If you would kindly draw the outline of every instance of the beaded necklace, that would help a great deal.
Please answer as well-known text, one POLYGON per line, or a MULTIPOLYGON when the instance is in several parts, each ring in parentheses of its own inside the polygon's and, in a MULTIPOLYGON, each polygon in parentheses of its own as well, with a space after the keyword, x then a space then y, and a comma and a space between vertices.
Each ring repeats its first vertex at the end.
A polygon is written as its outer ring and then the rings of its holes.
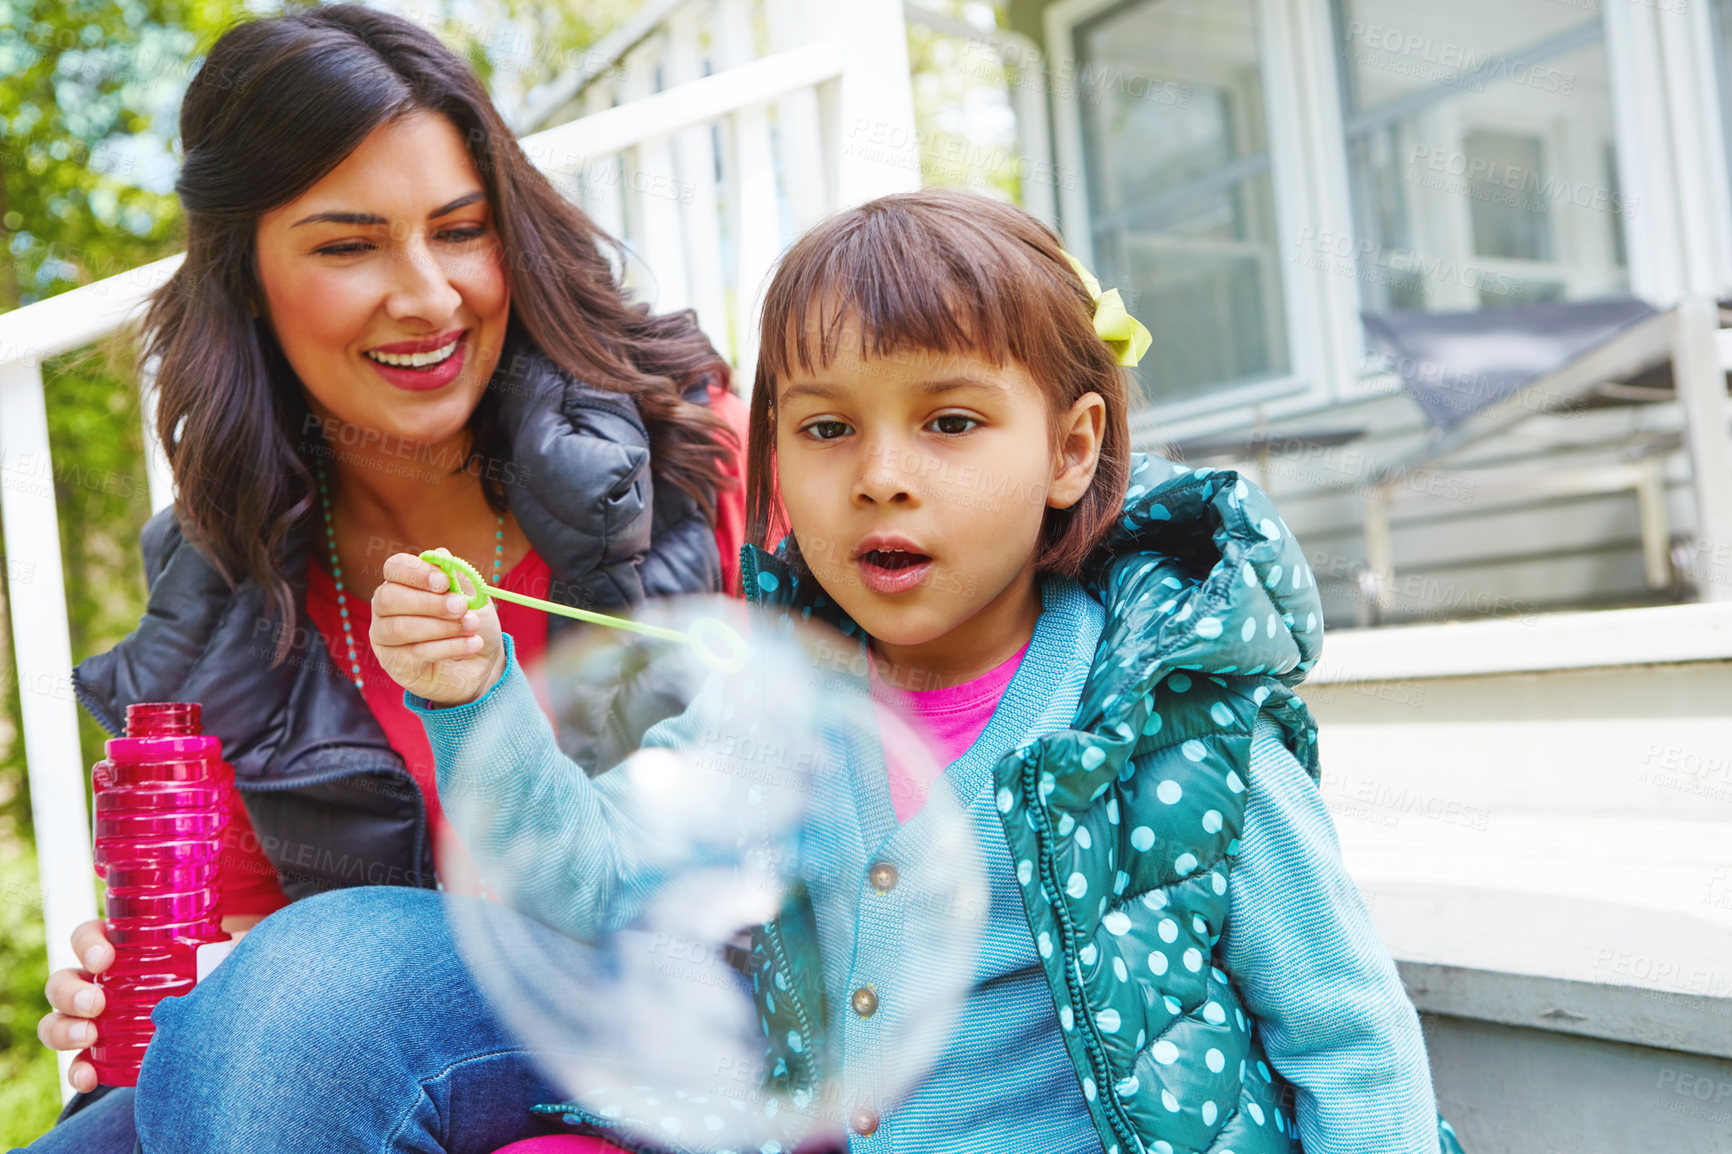
MULTIPOLYGON (((316 471, 331 566, 353 683, 358 690, 364 688, 359 666, 336 543, 333 513, 323 463, 317 462, 316 471)), ((496 513, 496 539, 491 584, 496 586, 499 582, 503 556, 504 516, 496 513)))

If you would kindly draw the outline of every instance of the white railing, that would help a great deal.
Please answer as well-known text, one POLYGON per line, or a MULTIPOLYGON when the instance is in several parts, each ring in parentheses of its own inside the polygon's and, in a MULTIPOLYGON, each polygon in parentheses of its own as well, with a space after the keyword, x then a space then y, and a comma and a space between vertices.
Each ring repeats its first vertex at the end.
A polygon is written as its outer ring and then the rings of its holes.
MULTIPOLYGON (((829 210, 920 185, 901 0, 852 0, 844 5, 799 5, 790 0, 662 0, 649 8, 660 24, 629 27, 568 89, 590 114, 520 139, 529 158, 606 230, 628 242, 627 280, 661 312, 689 307, 749 388, 754 361, 755 308, 764 277, 786 242, 829 210), (768 28, 767 52, 757 51, 755 29, 768 28)), ((42 373, 44 359, 99 341, 133 319, 149 294, 168 280, 182 258, 177 255, 0 316, 0 495, 6 555, 13 567, 8 608, 18 678, 50 967, 75 965, 68 939, 73 926, 97 915, 82 762, 42 373)), ((149 387, 144 390, 149 495, 153 512, 173 502, 172 480, 154 435, 149 387)))

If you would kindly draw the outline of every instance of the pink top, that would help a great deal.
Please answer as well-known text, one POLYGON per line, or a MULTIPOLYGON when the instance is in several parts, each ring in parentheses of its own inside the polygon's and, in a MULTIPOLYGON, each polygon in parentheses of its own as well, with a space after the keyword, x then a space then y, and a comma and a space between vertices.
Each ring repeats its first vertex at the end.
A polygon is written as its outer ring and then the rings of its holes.
MULTIPOLYGON (((881 719, 887 703, 897 701, 904 715, 924 729, 936 758, 929 758, 898 750, 898 741, 888 738, 884 748, 891 802, 898 822, 906 822, 923 808, 933 781, 974 744, 987 725, 1027 650, 1027 643, 1016 654, 982 676, 957 685, 926 690, 898 690, 881 681, 874 662, 871 669, 873 694, 881 719)), ((890 734, 895 730, 881 723, 880 729, 890 734)))

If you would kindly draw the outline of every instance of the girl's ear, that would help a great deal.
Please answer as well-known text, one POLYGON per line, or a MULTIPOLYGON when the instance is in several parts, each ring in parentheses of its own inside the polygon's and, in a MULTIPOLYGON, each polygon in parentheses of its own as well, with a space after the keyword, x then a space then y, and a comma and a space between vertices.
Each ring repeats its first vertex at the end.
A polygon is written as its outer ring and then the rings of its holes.
POLYGON ((1046 504, 1053 508, 1069 508, 1081 500, 1092 484, 1097 468, 1104 434, 1106 403, 1098 393, 1091 391, 1080 397, 1059 421, 1053 476, 1046 504))

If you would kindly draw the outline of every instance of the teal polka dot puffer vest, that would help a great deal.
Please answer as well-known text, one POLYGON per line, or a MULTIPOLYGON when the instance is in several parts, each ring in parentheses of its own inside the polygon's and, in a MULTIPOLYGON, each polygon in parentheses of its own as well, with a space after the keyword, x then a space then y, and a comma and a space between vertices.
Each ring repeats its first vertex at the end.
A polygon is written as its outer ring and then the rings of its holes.
POLYGON ((1316 732, 1307 709, 1291 690, 1318 657, 1322 618, 1313 579, 1299 547, 1261 492, 1236 475, 1139 458, 1122 517, 1085 582, 1107 610, 1105 630, 1072 727, 1015 750, 995 767, 999 810, 1067 1045, 1103 1145, 1110 1151, 1290 1152, 1299 1149, 1285 1086, 1268 1066, 1219 951, 1245 803, 1252 728, 1260 710, 1272 713, 1297 760, 1317 777, 1316 732))

